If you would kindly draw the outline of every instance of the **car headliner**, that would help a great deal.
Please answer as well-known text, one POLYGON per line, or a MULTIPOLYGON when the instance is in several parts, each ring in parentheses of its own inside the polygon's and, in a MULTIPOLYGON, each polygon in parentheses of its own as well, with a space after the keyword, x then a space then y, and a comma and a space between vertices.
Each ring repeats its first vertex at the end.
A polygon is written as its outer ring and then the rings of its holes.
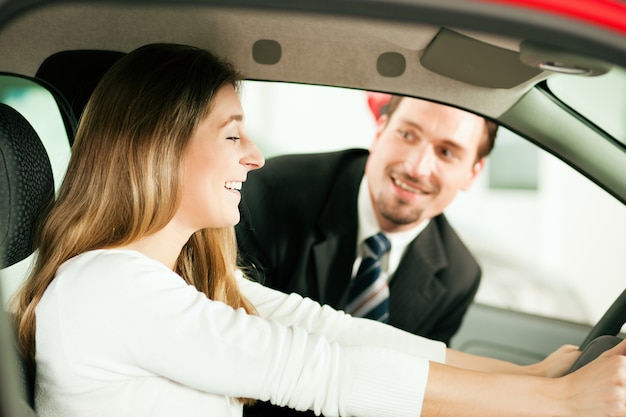
POLYGON ((558 1, 354 1, 344 0, 295 2, 290 0, 256 1, 138 1, 130 2, 108 1, 78 2, 11 0, 0 4, 0 71, 33 76, 44 59, 56 52, 75 49, 105 49, 126 52, 147 43, 164 41, 189 44, 210 49, 232 61, 250 79, 308 83, 393 92, 433 99, 471 110, 495 119, 553 152, 598 183, 620 200, 626 203, 626 153, 597 130, 574 117, 535 85, 551 74, 523 64, 517 57, 525 45, 543 48, 557 60, 603 66, 610 63, 626 66, 626 32, 618 17, 626 14, 626 3, 606 0, 592 3, 598 6, 591 13, 558 1), (272 64, 265 63, 257 41, 274 41, 279 47, 279 60, 272 64), (385 74, 385 65, 399 71, 401 76, 385 74), (391 61, 381 61, 382 57, 391 57, 391 61))

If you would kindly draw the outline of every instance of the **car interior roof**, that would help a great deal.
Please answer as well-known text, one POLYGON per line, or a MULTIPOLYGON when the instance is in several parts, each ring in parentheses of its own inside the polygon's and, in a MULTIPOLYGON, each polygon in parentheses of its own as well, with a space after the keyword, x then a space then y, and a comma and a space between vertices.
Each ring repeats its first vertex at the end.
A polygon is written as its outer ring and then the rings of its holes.
POLYGON ((288 2, 275 1, 265 8, 253 6, 244 0, 232 1, 233 7, 206 0, 173 5, 166 3, 136 2, 131 5, 117 2, 97 1, 86 3, 48 1, 24 10, 8 24, 0 27, 0 70, 34 77, 45 60, 56 53, 71 50, 102 50, 126 52, 144 44, 156 42, 182 43, 209 49, 232 62, 248 79, 315 84, 390 92, 425 98, 460 107, 494 119, 524 136, 532 136, 538 145, 548 150, 557 150, 560 157, 622 201, 626 201, 626 185, 612 163, 626 166, 626 153, 616 153, 600 132, 582 124, 567 137, 555 132, 555 121, 571 119, 571 115, 551 104, 535 115, 532 106, 547 99, 535 86, 550 76, 550 72, 537 70, 520 62, 521 48, 537 39, 554 41, 556 57, 577 60, 578 54, 563 54, 558 45, 575 45, 586 53, 585 63, 597 61, 602 67, 603 57, 626 57, 622 37, 586 26, 565 25, 562 19, 539 15, 531 22, 524 16, 506 16, 510 24, 506 31, 520 36, 501 36, 489 31, 490 15, 497 15, 499 9, 474 2, 457 2, 458 10, 466 8, 464 13, 446 14, 446 7, 435 1, 407 2, 386 1, 373 3, 348 16, 346 9, 350 2, 339 0, 326 6, 330 13, 304 6, 302 11, 291 10, 288 2), (578 162, 587 159, 585 168, 578 162), (533 23, 544 30, 534 30, 533 23))
POLYGON ((529 89, 548 74, 524 65, 518 59, 509 59, 503 74, 510 74, 503 88, 480 84, 494 79, 470 62, 463 62, 464 58, 480 55, 483 66, 502 65, 502 56, 510 54, 516 58, 521 40, 463 32, 459 29, 371 20, 364 26, 362 20, 347 17, 227 8, 206 8, 201 6, 145 8, 138 6, 87 5, 72 3, 52 6, 27 13, 0 32, 0 54, 6 57, 0 70, 34 76, 42 62, 51 55, 63 50, 82 49, 104 49, 126 52, 146 43, 161 41, 190 44, 209 49, 230 60, 250 79, 289 81, 386 91, 397 91, 405 94, 441 100, 474 110, 490 117, 497 117, 509 108, 529 89), (402 77, 381 75, 381 66, 394 65, 384 61, 386 54, 399 54, 405 59, 402 77), (263 52, 257 41, 272 40, 279 44, 281 58, 274 66, 263 63, 263 52), (440 61, 448 55, 450 47, 457 47, 457 53, 452 54, 460 71, 443 75, 439 73, 449 67, 440 61), (29 44, 29 48, 17 50, 13 47, 15 39, 21 39, 29 44), (362 65, 364 55, 371 65, 362 65), (32 28, 41 28, 42 37, 32 28), (354 71, 360 72, 358 77, 353 77, 354 71), (52 24, 55 30, 45 30, 52 24), (464 88, 454 88, 456 83, 464 88))

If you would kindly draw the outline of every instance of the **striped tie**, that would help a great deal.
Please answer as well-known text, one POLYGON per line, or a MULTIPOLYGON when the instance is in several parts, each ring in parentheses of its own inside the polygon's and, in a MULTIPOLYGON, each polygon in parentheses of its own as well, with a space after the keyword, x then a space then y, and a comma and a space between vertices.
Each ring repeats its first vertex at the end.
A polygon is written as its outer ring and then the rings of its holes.
POLYGON ((381 276, 381 270, 380 259, 390 248, 390 242, 381 232, 365 240, 364 245, 364 254, 356 276, 352 279, 348 294, 348 300, 345 311, 354 316, 369 318, 387 323, 389 315, 389 291, 386 277, 381 276))

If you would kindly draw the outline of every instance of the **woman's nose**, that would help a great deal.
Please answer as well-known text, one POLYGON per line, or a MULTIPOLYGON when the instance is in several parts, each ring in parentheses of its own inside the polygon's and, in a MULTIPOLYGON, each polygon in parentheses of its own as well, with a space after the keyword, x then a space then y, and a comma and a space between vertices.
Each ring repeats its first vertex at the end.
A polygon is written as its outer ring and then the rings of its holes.
POLYGON ((246 137, 245 139, 246 149, 245 155, 240 162, 250 170, 260 169, 265 164, 265 160, 261 152, 256 145, 252 140, 246 137))

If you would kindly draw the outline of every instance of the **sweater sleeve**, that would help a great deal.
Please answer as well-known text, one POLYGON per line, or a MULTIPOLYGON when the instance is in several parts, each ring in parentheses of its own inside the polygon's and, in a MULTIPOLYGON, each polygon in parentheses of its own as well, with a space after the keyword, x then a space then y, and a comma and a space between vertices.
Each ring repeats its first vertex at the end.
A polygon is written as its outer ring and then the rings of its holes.
POLYGON ((439 341, 430 340, 373 320, 353 317, 341 311, 336 310, 327 305, 323 306, 308 298, 304 298, 294 293, 290 294, 285 294, 244 278, 240 274, 239 284, 242 291, 245 295, 255 306, 262 317, 276 321, 287 326, 299 326, 314 334, 322 335, 330 341, 339 343, 345 346, 355 346, 362 345, 383 347, 411 355, 420 356, 428 360, 441 363, 445 362, 446 345, 439 341))
MULTIPOLYGON (((94 259, 84 258, 55 278, 48 305, 61 313, 63 323, 72 323, 67 329, 66 355, 80 357, 99 380, 127 375, 135 378, 159 376, 180 385, 181 389, 191 389, 224 396, 254 398, 299 410, 310 409, 328 416, 419 416, 428 375, 428 360, 418 355, 412 355, 383 347, 342 343, 337 328, 330 339, 297 324, 289 325, 260 316, 249 315, 242 309, 235 310, 221 302, 210 300, 167 268, 138 254, 105 250, 94 259)), ((261 301, 254 293, 268 294, 254 286, 244 285, 248 294, 261 301)), ((260 302, 260 311, 266 311, 266 304, 260 302)), ((282 316, 280 308, 270 315, 282 316)))

